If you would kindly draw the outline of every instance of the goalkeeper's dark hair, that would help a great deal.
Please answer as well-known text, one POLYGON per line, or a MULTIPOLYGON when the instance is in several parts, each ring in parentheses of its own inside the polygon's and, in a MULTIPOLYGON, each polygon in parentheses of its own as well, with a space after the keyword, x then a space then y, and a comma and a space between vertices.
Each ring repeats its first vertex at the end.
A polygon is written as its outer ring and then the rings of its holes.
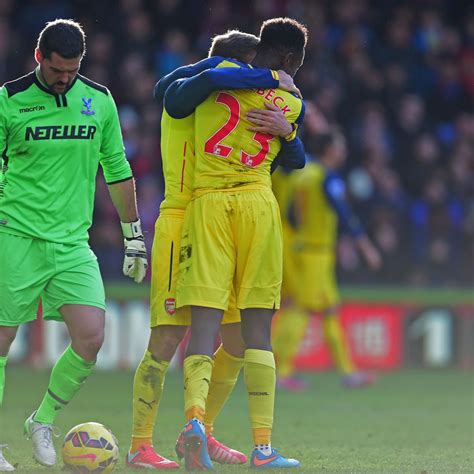
POLYGON ((219 56, 236 59, 242 62, 248 63, 252 61, 259 43, 259 38, 254 35, 236 30, 230 30, 223 34, 214 36, 209 51, 208 56, 219 56))
POLYGON ((275 18, 264 21, 260 30, 260 39, 259 50, 267 52, 274 52, 281 54, 293 53, 298 54, 303 51, 307 43, 308 33, 307 27, 294 19, 285 17, 275 18))
POLYGON ((66 59, 70 59, 75 58, 84 54, 86 50, 85 39, 85 34, 80 24, 74 20, 66 19, 57 19, 47 23, 45 27, 40 33, 38 39, 37 46, 44 58, 50 58, 53 52, 66 59))

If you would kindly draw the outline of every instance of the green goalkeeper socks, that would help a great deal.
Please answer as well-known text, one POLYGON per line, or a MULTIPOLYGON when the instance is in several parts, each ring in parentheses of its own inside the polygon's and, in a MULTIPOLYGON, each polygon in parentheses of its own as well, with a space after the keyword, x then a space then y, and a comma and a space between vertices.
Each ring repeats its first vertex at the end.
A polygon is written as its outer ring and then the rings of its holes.
POLYGON ((34 417, 34 421, 47 424, 52 424, 59 410, 66 406, 81 387, 94 368, 95 362, 88 362, 83 359, 69 346, 58 360, 52 370, 47 392, 46 393, 34 417))
POLYGON ((2 406, 4 390, 5 382, 5 368, 7 360, 7 356, 3 357, 0 356, 0 407, 2 406))

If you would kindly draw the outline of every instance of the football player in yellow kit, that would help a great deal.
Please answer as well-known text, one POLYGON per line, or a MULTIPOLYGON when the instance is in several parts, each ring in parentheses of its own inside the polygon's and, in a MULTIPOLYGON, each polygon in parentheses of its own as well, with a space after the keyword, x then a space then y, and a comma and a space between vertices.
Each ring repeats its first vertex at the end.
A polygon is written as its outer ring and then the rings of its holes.
MULTIPOLYGON (((292 391, 304 391, 307 387, 306 382, 298 377, 294 376, 293 359, 295 355, 295 347, 298 348, 300 344, 308 323, 308 317, 305 311, 298 307, 295 303, 295 296, 297 289, 299 269, 294 254, 293 249, 296 233, 288 218, 292 198, 293 170, 288 168, 280 167, 272 175, 272 188, 279 205, 283 232, 283 266, 282 299, 281 309, 275 315, 272 331, 272 345, 276 360, 277 374, 277 386, 281 388, 282 381, 291 384, 292 391), (284 327, 285 323, 292 326, 288 329, 284 327)), ((308 120, 308 113, 311 114, 311 104, 307 104, 305 119, 305 125, 308 120)))
MULTIPOLYGON (((194 169, 194 115, 178 120, 172 118, 168 113, 165 106, 163 111, 161 143, 164 175, 166 186, 165 198, 160 207, 160 215, 156 223, 152 257, 151 308, 151 334, 148 348, 136 372, 134 383, 133 404, 133 425, 132 442, 126 461, 130 467, 164 469, 177 468, 178 464, 159 455, 153 449, 152 436, 168 364, 184 336, 190 321, 190 308, 176 308, 176 287, 182 224, 185 210, 191 198, 194 169)), ((295 90, 291 77, 266 69, 245 70, 236 78, 236 69, 227 72, 226 65, 237 66, 233 62, 225 61, 222 55, 249 61, 255 56, 255 50, 258 40, 255 36, 235 31, 214 38, 209 58, 196 64, 180 68, 159 81, 155 89, 155 98, 161 101, 168 85, 179 77, 189 77, 222 65, 217 79, 211 70, 208 79, 214 88, 220 83, 227 87, 251 87, 277 85, 295 90)), ((240 323, 240 315, 235 306, 225 314, 221 335, 223 343, 215 355, 215 362, 206 420, 209 448, 212 459, 220 463, 237 464, 246 462, 246 456, 219 443, 211 434, 213 422, 233 388, 243 363, 243 343, 240 336, 240 330, 235 330, 236 323, 240 323)), ((275 113, 265 121, 274 133, 280 135, 292 135, 292 128, 280 113, 275 113)), ((291 166, 294 159, 304 165, 304 153, 300 144, 292 140, 281 154, 283 161, 291 166)), ((177 453, 181 458, 183 448, 182 443, 177 443, 177 453)))
MULTIPOLYGON (((272 163, 281 146, 280 141, 270 134, 249 131, 248 113, 254 108, 265 108, 264 104, 269 103, 280 108, 296 130, 304 115, 304 105, 299 97, 275 88, 236 91, 222 90, 211 94, 195 110, 196 163, 193 200, 186 212, 181 248, 181 259, 177 290, 177 307, 191 305, 191 335, 184 360, 186 425, 184 430, 186 468, 212 469, 203 428, 204 417, 213 363, 213 345, 221 323, 223 312, 228 309, 231 292, 235 287, 237 306, 241 310, 242 334, 246 347, 244 358, 244 377, 248 392, 250 413, 254 444, 250 462, 252 467, 261 468, 298 467, 300 462, 280 455, 271 445, 275 388, 275 364, 270 341, 270 329, 274 311, 279 307, 282 275, 282 232, 278 206, 271 189, 270 171, 272 163)), ((279 18, 266 21, 262 26, 254 66, 283 69, 293 77, 303 62, 307 35, 306 28, 293 19, 279 18)), ((204 96, 205 81, 197 77, 178 81, 167 90, 165 101, 169 114, 177 118, 184 117, 194 110, 192 97, 204 96)))
POLYGON ((371 269, 376 270, 380 267, 381 261, 379 253, 365 233, 358 219, 352 212, 345 198, 345 185, 338 172, 345 162, 347 152, 344 138, 340 132, 332 130, 318 136, 316 148, 318 161, 313 160, 306 165, 305 169, 292 174, 290 188, 291 211, 295 226, 292 248, 293 253, 290 257, 299 271, 294 275, 293 296, 300 315, 303 310, 307 317, 300 323, 300 317, 296 320, 290 312, 282 314, 274 331, 274 341, 284 339, 287 343, 281 350, 282 344, 275 344, 277 362, 282 369, 279 373, 279 386, 284 389, 296 390, 300 386, 293 378, 293 361, 303 337, 309 316, 314 313, 322 313, 324 336, 329 345, 334 360, 338 368, 343 374, 343 384, 349 387, 360 387, 374 382, 374 374, 357 371, 350 354, 338 316, 338 308, 340 301, 335 275, 336 248, 338 220, 350 231, 359 250, 371 269))
MULTIPOLYGON (((296 288, 298 284, 298 267, 293 250, 296 233, 295 229, 290 221, 290 207, 293 197, 294 169, 282 167, 272 174, 272 185, 274 194, 279 204, 283 230, 283 271, 282 294, 282 305, 275 318, 273 328, 272 343, 277 365, 277 386, 292 391, 305 391, 309 385, 302 379, 294 375, 295 370, 293 360, 303 338, 308 322, 308 316, 305 310, 299 307, 295 303, 296 288)), ((305 131, 311 135, 318 135, 329 130, 329 124, 313 102, 306 100, 305 125, 305 131)), ((253 114, 263 120, 262 111, 256 110, 253 114)))

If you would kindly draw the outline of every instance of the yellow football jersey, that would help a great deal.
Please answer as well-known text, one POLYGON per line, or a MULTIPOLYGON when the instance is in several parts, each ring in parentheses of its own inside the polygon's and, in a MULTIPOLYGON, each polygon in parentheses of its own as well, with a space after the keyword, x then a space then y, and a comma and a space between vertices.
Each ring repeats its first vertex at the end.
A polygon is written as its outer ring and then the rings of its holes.
POLYGON ((271 177, 272 182, 272 186, 273 192, 276 198, 279 205, 282 222, 284 225, 288 220, 288 210, 292 196, 291 189, 291 184, 293 173, 285 172, 281 168, 277 168, 271 177))
POLYGON ((182 119, 173 119, 164 108, 161 123, 161 151, 163 168, 163 172, 165 183, 165 197, 160 206, 160 210, 169 209, 185 209, 190 201, 192 194, 194 170, 194 114, 182 119))
POLYGON ((295 213, 298 224, 297 237, 298 241, 305 244, 313 245, 322 249, 328 248, 332 248, 336 245, 337 235, 338 218, 336 213, 326 197, 324 190, 324 181, 326 177, 326 171, 323 166, 315 162, 311 162, 306 164, 305 168, 294 173, 294 199, 295 213))
POLYGON ((272 184, 273 192, 279 205, 282 223, 283 237, 283 269, 282 298, 294 298, 297 291, 295 287, 298 280, 299 264, 294 248, 296 233, 289 221, 288 215, 289 208, 292 203, 293 194, 292 194, 294 178, 294 172, 286 172, 278 168, 272 175, 272 184))
MULTIPOLYGON (((161 152, 165 185, 165 196, 160 206, 160 210, 169 209, 185 209, 187 206, 192 196, 194 175, 195 159, 195 148, 194 144, 195 136, 195 115, 193 114, 181 119, 174 119, 169 115, 164 106, 163 110, 161 124, 161 152)), ((237 63, 224 60, 216 67, 241 67, 237 63)))
MULTIPOLYGON (((195 113, 195 144, 196 162, 194 188, 197 194, 211 190, 253 185, 271 187, 270 172, 271 163, 281 149, 280 138, 267 134, 251 132, 246 129, 253 125, 246 119, 246 113, 253 108, 265 108, 264 103, 268 102, 281 108, 289 122, 298 125, 304 114, 304 108, 302 100, 288 92, 278 89, 216 91, 197 107, 195 113)), ((222 62, 222 66, 230 67, 222 62)))

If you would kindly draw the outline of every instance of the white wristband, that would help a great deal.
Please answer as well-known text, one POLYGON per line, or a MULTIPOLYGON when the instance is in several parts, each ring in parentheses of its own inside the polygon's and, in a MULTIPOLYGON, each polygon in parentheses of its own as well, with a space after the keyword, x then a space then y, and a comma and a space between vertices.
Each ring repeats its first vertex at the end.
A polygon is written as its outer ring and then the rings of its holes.
POLYGON ((141 223, 140 219, 135 220, 137 221, 127 223, 121 222, 121 224, 123 235, 126 239, 134 239, 139 237, 143 237, 143 235, 141 227, 141 223))

